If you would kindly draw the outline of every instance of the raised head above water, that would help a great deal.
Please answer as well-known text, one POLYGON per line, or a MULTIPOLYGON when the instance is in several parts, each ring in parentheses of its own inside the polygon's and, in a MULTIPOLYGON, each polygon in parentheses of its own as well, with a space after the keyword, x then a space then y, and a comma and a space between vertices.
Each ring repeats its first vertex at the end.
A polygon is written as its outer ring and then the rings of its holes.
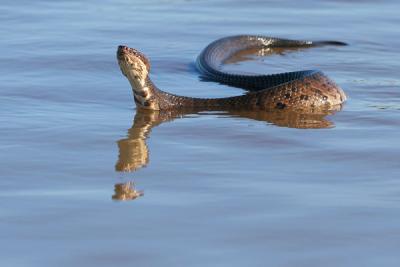
POLYGON ((155 100, 152 101, 152 97, 154 93, 152 90, 153 86, 148 76, 150 71, 150 63, 148 59, 140 52, 138 50, 122 45, 118 47, 117 53, 117 57, 120 68, 124 76, 126 76, 130 83, 133 91, 136 104, 144 108, 155 110, 159 109, 155 100))
POLYGON ((133 90, 135 102, 138 107, 153 110, 168 110, 180 108, 186 108, 225 110, 252 110, 269 111, 277 109, 283 109, 300 110, 307 113, 322 110, 338 110, 346 98, 342 89, 321 72, 316 70, 307 70, 267 75, 242 75, 224 72, 219 68, 228 59, 237 53, 250 48, 264 49, 270 47, 280 47, 285 48, 292 47, 311 47, 325 45, 343 45, 343 43, 330 41, 326 42, 318 42, 291 40, 260 36, 243 35, 223 38, 212 43, 204 49, 197 59, 197 68, 205 78, 230 85, 242 88, 250 92, 244 95, 224 98, 203 99, 175 95, 159 90, 152 82, 149 76, 150 68, 149 60, 137 50, 126 46, 118 46, 117 57, 122 73, 128 78, 133 90))

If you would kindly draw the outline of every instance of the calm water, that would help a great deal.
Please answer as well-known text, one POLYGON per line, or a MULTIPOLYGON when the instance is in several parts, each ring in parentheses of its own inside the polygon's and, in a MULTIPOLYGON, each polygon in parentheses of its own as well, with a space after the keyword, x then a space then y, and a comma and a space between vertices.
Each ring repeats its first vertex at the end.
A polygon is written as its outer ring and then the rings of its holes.
POLYGON ((400 61, 400 2, 396 1, 246 1, 233 0, 203 1, 160 0, 156 1, 27 1, 3 0, 0 5, 0 169, 0 266, 110 266, 134 265, 149 266, 399 266, 400 228, 400 81, 399 77, 400 61), (293 124, 269 119, 265 120, 220 113, 195 114, 163 123, 157 114, 136 114, 129 84, 119 71, 115 57, 116 45, 125 44, 140 49, 151 58, 153 78, 160 88, 183 95, 211 97, 241 94, 240 90, 209 82, 201 82, 193 66, 193 61, 201 49, 214 39, 239 33, 255 33, 287 38, 340 40, 350 44, 346 47, 326 47, 268 57, 248 56, 252 59, 227 66, 233 70, 264 73, 311 68, 321 69, 345 89, 350 99, 342 111, 326 118, 326 129, 296 129, 293 124))

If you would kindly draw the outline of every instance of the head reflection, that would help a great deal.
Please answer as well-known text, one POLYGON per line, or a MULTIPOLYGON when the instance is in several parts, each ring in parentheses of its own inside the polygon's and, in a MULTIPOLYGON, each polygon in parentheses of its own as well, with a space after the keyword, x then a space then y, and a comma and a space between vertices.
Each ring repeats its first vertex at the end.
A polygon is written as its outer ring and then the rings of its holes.
POLYGON ((114 189, 114 194, 111 199, 122 201, 133 200, 139 197, 144 195, 143 191, 136 190, 134 183, 131 181, 124 183, 119 183, 115 184, 114 189))

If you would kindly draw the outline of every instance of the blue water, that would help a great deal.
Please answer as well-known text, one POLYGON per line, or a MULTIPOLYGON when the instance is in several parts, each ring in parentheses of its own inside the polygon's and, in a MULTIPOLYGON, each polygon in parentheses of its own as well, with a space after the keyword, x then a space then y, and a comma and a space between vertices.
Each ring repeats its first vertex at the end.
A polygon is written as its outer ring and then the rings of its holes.
POLYGON ((0 266, 114 266, 127 265, 162 266, 399 266, 400 226, 400 141, 400 75, 399 1, 240 1, 232 0, 204 1, 163 0, 151 1, 4 1, 0 5, 0 174, 0 266), (347 42, 350 46, 320 48, 238 62, 228 67, 238 71, 265 73, 314 68, 322 70, 345 90, 349 99, 341 112, 327 117, 331 127, 323 129, 299 129, 279 126, 277 122, 259 120, 219 113, 192 114, 164 123, 151 129, 147 139, 139 138, 136 132, 144 130, 140 123, 133 122, 136 112, 129 83, 121 73, 115 59, 116 46, 123 44, 140 49, 151 59, 152 78, 159 87, 167 91, 183 95, 207 97, 229 96, 242 93, 240 89, 200 80, 192 64, 197 55, 210 41, 224 36, 242 33, 254 33, 286 38, 319 40, 329 39, 347 42), (129 201, 129 194, 119 198, 114 187, 131 182, 145 194, 129 201))

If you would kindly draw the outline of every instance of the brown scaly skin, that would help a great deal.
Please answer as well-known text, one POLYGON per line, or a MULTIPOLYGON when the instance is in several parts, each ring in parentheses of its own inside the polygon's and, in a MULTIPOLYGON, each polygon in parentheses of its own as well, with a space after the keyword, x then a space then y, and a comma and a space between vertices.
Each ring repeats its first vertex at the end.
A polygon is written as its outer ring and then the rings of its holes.
POLYGON ((328 44, 342 45, 338 42, 317 42, 295 41, 255 36, 234 36, 218 40, 209 45, 200 55, 197 61, 197 66, 204 76, 210 79, 235 86, 239 86, 251 91, 244 95, 231 97, 206 99, 181 96, 170 94, 159 89, 154 85, 149 76, 150 68, 149 60, 137 50, 123 46, 119 46, 117 53, 118 62, 122 72, 128 79, 131 84, 136 105, 141 108, 153 110, 167 110, 193 108, 207 110, 235 110, 270 111, 287 109, 304 113, 320 113, 327 110, 340 110, 342 104, 346 99, 344 91, 320 71, 303 71, 272 75, 248 76, 224 73, 217 69, 228 57, 237 52, 247 48, 284 47, 309 47, 328 44), (274 86, 265 88, 266 84, 274 86))

